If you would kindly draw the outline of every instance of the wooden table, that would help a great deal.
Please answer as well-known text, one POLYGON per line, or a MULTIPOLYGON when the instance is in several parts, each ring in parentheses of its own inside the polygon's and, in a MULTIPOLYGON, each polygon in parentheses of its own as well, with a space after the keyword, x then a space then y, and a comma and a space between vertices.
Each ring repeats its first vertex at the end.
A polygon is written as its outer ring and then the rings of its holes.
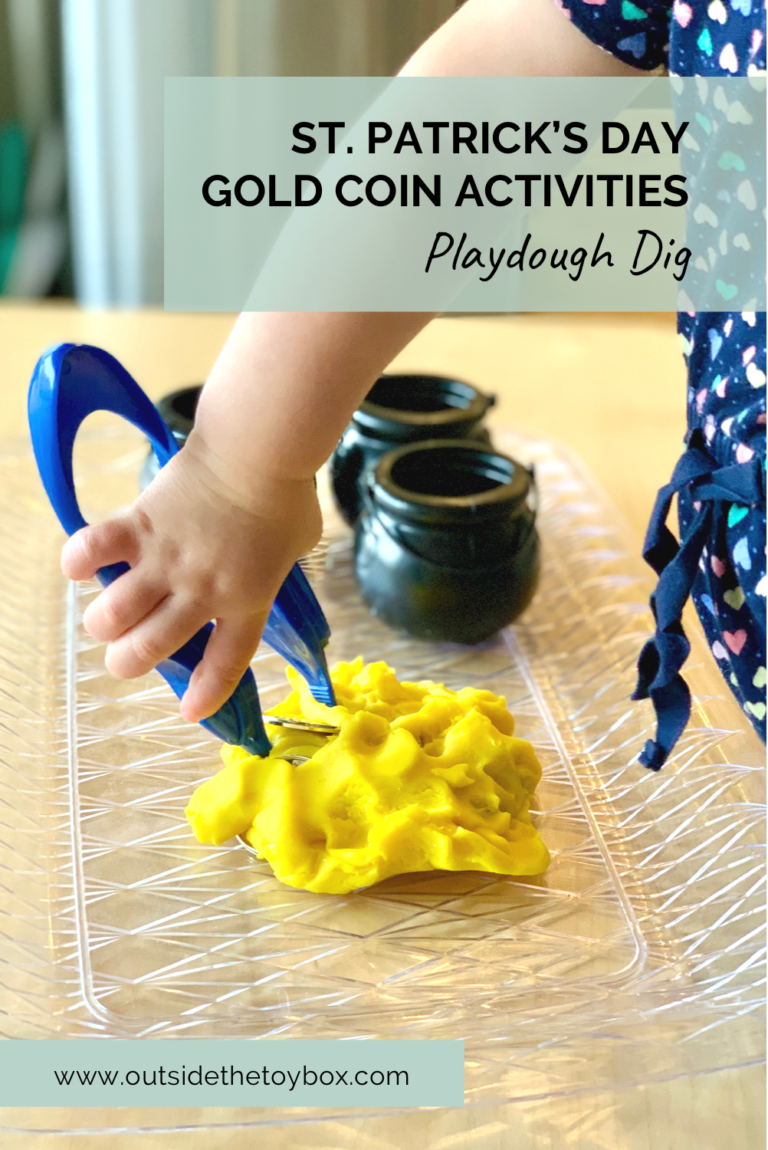
MULTIPOLYGON (((438 319, 399 356, 392 367, 456 375, 499 395, 491 423, 521 425, 568 443, 596 475, 640 541, 657 489, 668 479, 683 444, 686 381, 672 315, 552 315, 438 319)), ((688 1150, 725 1150, 733 1145, 750 1149, 765 1145, 764 1069, 754 1067, 625 1090, 468 1111, 435 1112, 284 1131, 266 1129, 250 1136, 225 1131, 148 1136, 141 1144, 157 1150, 186 1150, 237 1150, 253 1140, 262 1150, 298 1146, 310 1150, 389 1150, 390 1145, 446 1150, 469 1145, 474 1150, 688 1150)), ((178 386, 204 380, 233 322, 233 316, 165 314, 161 312, 88 312, 62 304, 0 305, 0 436, 26 435, 25 391, 37 356, 50 343, 65 340, 98 344, 115 353, 154 399, 178 386)), ((124 1112, 112 1116, 115 1125, 168 1125, 191 1120, 188 1112, 124 1112)), ((34 1135, 2 1135, 3 1150, 28 1150, 39 1142, 34 1135)), ((101 1150, 137 1145, 133 1138, 117 1135, 97 1139, 101 1150)), ((83 1112, 71 1111, 59 1123, 76 1129, 88 1121, 83 1112)), ((57 1150, 81 1147, 84 1141, 74 1136, 55 1141, 57 1150)), ((209 1120, 223 1124, 233 1121, 230 1111, 217 1111, 209 1120)))
MULTIPOLYGON (((499 395, 490 422, 528 426, 567 443, 580 454, 641 538, 657 488, 667 480, 682 449, 685 406, 684 370, 672 315, 549 315, 440 319, 427 328, 393 363, 393 369, 455 374, 499 395)), ((25 391, 37 357, 46 346, 57 341, 88 342, 107 348, 120 359, 154 400, 177 386, 204 381, 235 318, 228 315, 166 314, 158 310, 139 312, 90 312, 63 305, 6 305, 0 306, 0 435, 26 435, 25 391)))

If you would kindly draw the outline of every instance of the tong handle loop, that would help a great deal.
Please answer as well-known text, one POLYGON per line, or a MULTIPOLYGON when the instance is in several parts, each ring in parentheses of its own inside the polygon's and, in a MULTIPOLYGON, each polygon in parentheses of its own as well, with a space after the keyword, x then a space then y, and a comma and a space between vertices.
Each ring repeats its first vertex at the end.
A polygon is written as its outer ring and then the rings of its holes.
MULTIPOLYGON (((72 464, 74 441, 84 419, 95 411, 108 410, 130 421, 149 438, 162 468, 179 450, 174 437, 144 392, 116 359, 101 348, 64 343, 47 350, 37 363, 30 387, 28 405, 29 423, 36 462, 50 503, 68 536, 87 526, 76 497, 72 464)), ((263 725, 255 680, 249 668, 231 698, 202 725, 226 742, 245 746, 252 754, 267 755, 271 746, 263 725)), ((201 660, 214 626, 209 622, 175 653, 156 666, 179 699, 184 695, 194 670, 201 660)), ((108 585, 130 568, 122 562, 100 568, 97 575, 102 585, 108 585)))

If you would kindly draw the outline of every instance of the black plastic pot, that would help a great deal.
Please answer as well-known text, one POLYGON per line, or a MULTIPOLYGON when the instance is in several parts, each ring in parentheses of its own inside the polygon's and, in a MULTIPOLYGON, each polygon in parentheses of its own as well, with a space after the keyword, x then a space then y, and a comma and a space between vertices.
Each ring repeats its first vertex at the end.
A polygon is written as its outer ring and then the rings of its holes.
MULTIPOLYGON (((155 406, 172 432, 179 446, 183 446, 193 427, 197 405, 203 385, 199 384, 179 389, 163 397, 155 406)), ((148 486, 158 472, 158 464, 154 453, 150 450, 141 472, 139 484, 142 491, 148 486)))
POLYGON ((535 526, 535 487, 532 473, 520 463, 474 442, 442 439, 408 446, 385 454, 367 478, 364 507, 355 529, 355 573, 363 597, 376 615, 416 637, 470 644, 483 641, 514 620, 525 608, 534 594, 539 572, 539 541, 535 526))
POLYGON ((437 376, 425 375, 392 374, 381 376, 354 415, 331 459, 331 478, 335 501, 346 522, 353 526, 361 510, 363 477, 385 453, 406 444, 440 438, 471 439, 490 444, 488 433, 480 424, 487 411, 495 401, 495 396, 487 395, 465 382, 437 376))

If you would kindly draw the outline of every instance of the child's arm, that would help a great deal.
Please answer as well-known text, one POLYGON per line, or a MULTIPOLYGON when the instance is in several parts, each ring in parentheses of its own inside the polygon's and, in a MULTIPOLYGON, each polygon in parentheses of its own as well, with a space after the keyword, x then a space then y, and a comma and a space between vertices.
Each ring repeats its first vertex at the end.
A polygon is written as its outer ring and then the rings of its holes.
MULTIPOLYGON (((192 722, 210 715, 229 697, 254 653, 275 594, 293 563, 319 540, 322 523, 312 477, 334 447, 353 411, 390 361, 432 317, 413 313, 253 313, 240 316, 202 393, 194 429, 185 446, 124 515, 78 532, 65 544, 61 567, 70 579, 90 579, 101 566, 125 559, 132 570, 103 591, 85 613, 85 626, 96 639, 109 642, 106 664, 116 676, 130 678, 143 674, 173 652, 207 621, 216 619, 216 627, 181 705, 182 715, 192 722)), ((593 45, 562 16, 552 0, 471 0, 413 56, 403 75, 639 75, 593 45)))
MULTIPOLYGON (((648 74, 627 65, 596 46, 571 23, 566 11, 561 11, 559 0, 468 0, 459 10, 422 45, 401 71, 400 75, 419 76, 644 76, 648 74)), ((579 5, 584 0, 571 0, 579 5)), ((568 3, 561 5, 567 11, 568 3)))

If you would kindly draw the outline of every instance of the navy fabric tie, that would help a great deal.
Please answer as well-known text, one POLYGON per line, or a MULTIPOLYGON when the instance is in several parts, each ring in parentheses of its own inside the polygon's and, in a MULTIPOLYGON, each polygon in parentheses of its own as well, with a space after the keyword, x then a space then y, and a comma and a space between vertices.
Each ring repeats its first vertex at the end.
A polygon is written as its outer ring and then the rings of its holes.
POLYGON ((764 499, 764 480, 761 460, 756 456, 748 462, 730 465, 712 470, 714 462, 706 450, 701 432, 697 429, 691 436, 688 448, 676 465, 671 481, 659 490, 644 544, 643 557, 660 577, 650 601, 656 624, 656 633, 645 644, 638 660, 638 680, 633 700, 651 698, 657 718, 656 740, 647 740, 639 762, 651 769, 659 771, 686 725, 690 714, 690 692, 679 671, 691 648, 682 628, 681 614, 692 588, 702 551, 712 528, 718 505, 735 503, 752 507, 764 499), (700 506, 679 544, 666 525, 672 498, 685 487, 693 500, 700 506))

